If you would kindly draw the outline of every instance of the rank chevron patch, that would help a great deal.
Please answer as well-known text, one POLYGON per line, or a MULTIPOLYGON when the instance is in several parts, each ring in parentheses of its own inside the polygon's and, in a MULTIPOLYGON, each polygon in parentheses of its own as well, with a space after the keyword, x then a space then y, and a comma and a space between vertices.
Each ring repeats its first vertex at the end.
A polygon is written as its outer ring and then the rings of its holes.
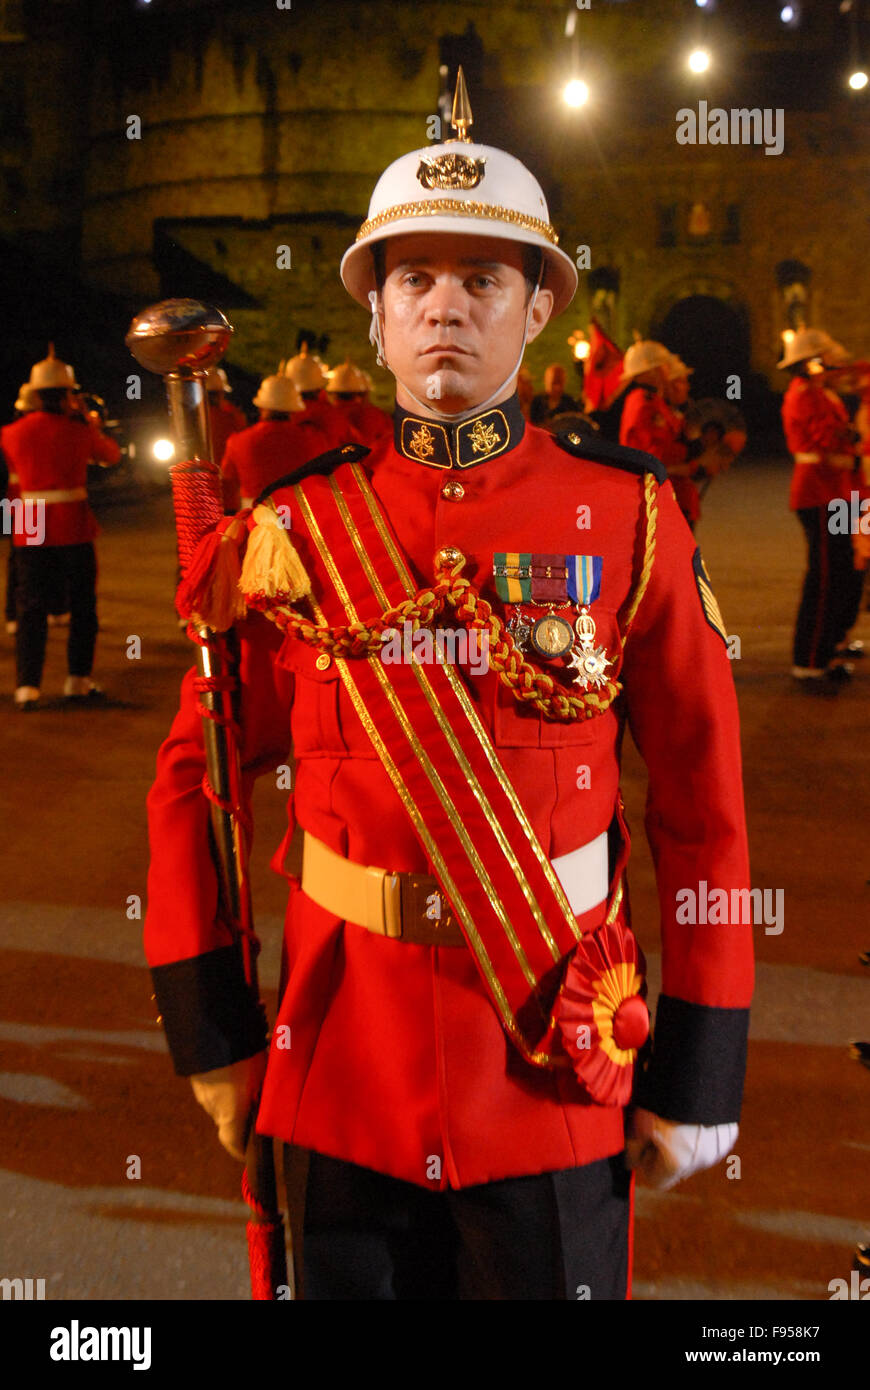
POLYGON ((728 646, 728 640, 723 618, 701 555, 700 547, 696 547, 692 561, 696 584, 704 613, 708 623, 728 646))

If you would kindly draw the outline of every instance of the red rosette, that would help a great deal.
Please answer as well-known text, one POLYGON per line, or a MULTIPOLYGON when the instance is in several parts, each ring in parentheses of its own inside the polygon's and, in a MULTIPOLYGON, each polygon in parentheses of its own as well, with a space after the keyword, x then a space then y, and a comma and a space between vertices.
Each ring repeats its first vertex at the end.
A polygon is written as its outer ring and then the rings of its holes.
POLYGON ((579 1081, 592 1099, 601 1105, 624 1106, 630 1100, 636 1056, 649 1035, 649 1015, 645 1002, 645 959, 632 932, 621 923, 608 924, 582 939, 572 955, 554 1012, 566 1050, 579 1081))

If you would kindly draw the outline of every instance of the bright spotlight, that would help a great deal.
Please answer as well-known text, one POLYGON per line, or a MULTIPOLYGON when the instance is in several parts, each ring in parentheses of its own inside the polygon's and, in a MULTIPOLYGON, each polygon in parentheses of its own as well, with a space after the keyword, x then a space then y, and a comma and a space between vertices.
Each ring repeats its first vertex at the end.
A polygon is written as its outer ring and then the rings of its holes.
POLYGON ((563 98, 567 105, 578 108, 586 104, 590 94, 588 85, 580 79, 572 79, 566 85, 563 91, 563 98))
POLYGON ((780 12, 780 18, 783 24, 789 24, 793 22, 795 18, 795 12, 792 5, 784 5, 780 12))
POLYGON ((688 62, 689 69, 694 73, 702 73, 708 70, 710 66, 711 60, 709 52, 704 49, 696 49, 689 55, 688 62))
POLYGON ((153 443, 152 450, 152 454, 155 459, 160 462, 168 462, 174 457, 175 451, 175 447, 170 439, 160 438, 153 443))
POLYGON ((868 74, 863 69, 859 69, 852 72, 849 78, 849 87, 856 91, 861 90, 867 86, 868 82, 868 74))

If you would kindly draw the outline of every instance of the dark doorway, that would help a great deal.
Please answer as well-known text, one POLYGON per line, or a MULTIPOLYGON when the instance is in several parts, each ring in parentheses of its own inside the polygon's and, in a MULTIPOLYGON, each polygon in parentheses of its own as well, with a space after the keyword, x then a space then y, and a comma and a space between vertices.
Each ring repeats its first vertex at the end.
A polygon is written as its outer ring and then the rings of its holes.
POLYGON ((663 319, 659 331, 651 333, 695 369, 692 379, 692 394, 694 398, 712 397, 725 398, 728 376, 739 375, 744 390, 750 373, 750 351, 748 327, 742 314, 724 301, 714 296, 696 294, 678 300, 663 319))

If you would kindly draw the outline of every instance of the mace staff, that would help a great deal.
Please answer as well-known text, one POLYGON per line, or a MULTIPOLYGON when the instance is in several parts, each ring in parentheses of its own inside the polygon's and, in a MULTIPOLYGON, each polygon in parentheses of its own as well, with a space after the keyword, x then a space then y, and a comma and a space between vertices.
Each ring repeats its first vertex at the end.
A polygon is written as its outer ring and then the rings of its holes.
MULTIPOLYGON (((221 522, 223 511, 220 470, 213 459, 205 375, 223 356, 234 329, 221 312, 194 300, 166 300, 143 311, 133 321, 124 341, 140 365, 164 378, 177 461, 170 469, 181 574, 185 577, 199 542, 221 522)), ((233 694, 238 690, 234 673, 236 648, 233 631, 218 633, 204 625, 191 622, 187 631, 196 644, 197 675, 207 770, 203 786, 209 800, 212 844, 224 914, 240 938, 246 982, 258 1009, 263 1010, 259 995, 242 794, 242 783, 233 694)), ((279 1288, 288 1284, 282 1216, 278 1209, 272 1140, 258 1135, 253 1124, 248 1145, 242 1191, 252 1213, 247 1228, 252 1295, 257 1300, 276 1300, 279 1288)))

